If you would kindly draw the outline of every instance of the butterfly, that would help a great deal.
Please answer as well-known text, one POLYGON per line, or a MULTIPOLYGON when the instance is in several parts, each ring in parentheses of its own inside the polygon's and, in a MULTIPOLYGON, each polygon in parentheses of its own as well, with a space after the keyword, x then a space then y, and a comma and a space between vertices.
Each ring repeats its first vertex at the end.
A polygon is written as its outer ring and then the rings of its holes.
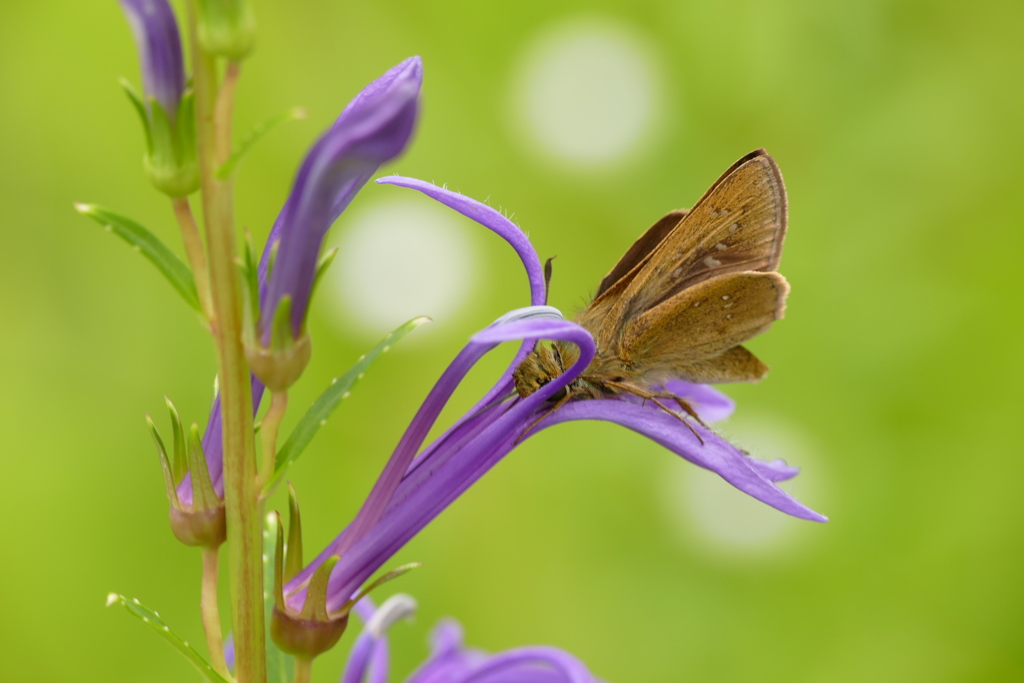
MULTIPOLYGON (((671 378, 696 383, 754 382, 763 378, 769 368, 741 344, 768 329, 774 321, 783 317, 789 285, 778 269, 787 225, 787 199, 782 176, 774 159, 761 148, 738 159, 689 210, 671 211, 647 230, 602 280, 592 302, 572 320, 593 335, 597 354, 585 370, 552 399, 553 410, 573 399, 607 398, 625 394, 638 396, 683 419, 661 400, 669 399, 697 421, 701 421, 688 402, 666 391, 662 385, 671 378)), ((520 397, 527 397, 575 364, 580 352, 572 343, 558 342, 537 346, 513 372, 515 388, 520 397)))

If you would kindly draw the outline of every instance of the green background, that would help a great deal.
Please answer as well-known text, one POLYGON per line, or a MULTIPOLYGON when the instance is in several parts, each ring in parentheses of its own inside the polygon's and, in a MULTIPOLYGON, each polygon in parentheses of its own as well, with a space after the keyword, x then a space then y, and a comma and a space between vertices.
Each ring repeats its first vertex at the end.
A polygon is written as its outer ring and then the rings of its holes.
MULTIPOLYGON (((421 604, 416 622, 393 629, 394 666, 402 676, 424 657, 427 629, 443 614, 461 619, 471 644, 490 650, 544 642, 571 650, 607 681, 1024 681, 1021 400, 1022 108, 1024 6, 1019 2, 693 2, 345 3, 304 1, 256 4, 260 41, 239 85, 238 132, 296 103, 309 107, 309 119, 274 131, 247 160, 237 176, 239 221, 264 236, 284 198, 304 150, 362 85, 407 55, 424 56, 424 114, 412 148, 390 171, 434 180, 513 212, 543 256, 558 254, 552 303, 573 312, 637 234, 665 211, 690 204, 738 156, 763 145, 778 159, 788 186, 792 223, 781 269, 793 286, 786 320, 751 345, 773 368, 767 382, 726 388, 740 406, 722 431, 762 457, 781 455, 805 469, 789 490, 833 520, 824 526, 787 518, 615 425, 575 424, 552 429, 519 448, 395 558, 427 565, 381 593, 409 591, 421 604), (524 50, 549 27, 583 17, 616 22, 641 38, 661 70, 664 101, 655 141, 623 163, 597 169, 570 169, 538 154, 517 132, 509 91, 524 50)), ((0 444, 0 681, 194 681, 187 664, 124 611, 102 608, 109 590, 140 598, 197 644, 199 553, 173 541, 144 412, 164 423, 162 397, 169 394, 189 422, 205 420, 214 366, 211 344, 188 310, 144 260, 72 210, 72 201, 98 202, 134 217, 177 245, 170 208, 140 174, 141 132, 114 79, 139 77, 134 48, 116 2, 7 3, 0 12, 0 219, 0 444)), ((527 300, 521 269, 509 249, 469 221, 459 220, 478 273, 468 305, 408 337, 373 368, 290 475, 302 499, 308 550, 321 548, 349 520, 426 391, 471 333, 527 300)), ((314 360, 292 396, 300 408, 384 334, 344 333, 326 296, 312 309, 314 360)), ((473 373, 443 421, 449 421, 490 385, 510 351, 473 373)), ((337 680, 352 635, 316 665, 316 681, 337 680)), ((409 191, 373 186, 358 197, 351 211, 391 200, 409 191)))

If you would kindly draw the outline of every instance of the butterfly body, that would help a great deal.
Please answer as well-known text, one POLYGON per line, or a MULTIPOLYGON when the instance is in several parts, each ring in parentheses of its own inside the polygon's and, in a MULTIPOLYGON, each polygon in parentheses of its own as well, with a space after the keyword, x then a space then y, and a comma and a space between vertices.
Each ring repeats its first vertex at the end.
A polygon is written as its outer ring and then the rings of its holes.
MULTIPOLYGON (((760 380, 768 368, 741 344, 768 329, 773 321, 782 317, 789 285, 777 271, 787 222, 786 192, 776 163, 764 150, 757 150, 736 161, 689 211, 671 211, 640 237, 602 281, 593 302, 573 319, 594 336, 597 354, 582 374, 552 400, 599 398, 629 393, 649 399, 674 398, 661 387, 669 379, 681 379, 696 383, 717 383, 760 380)), ((524 398, 561 374, 578 359, 578 350, 571 344, 539 345, 513 372, 517 393, 524 398)), ((679 406, 692 413, 678 398, 679 406)))

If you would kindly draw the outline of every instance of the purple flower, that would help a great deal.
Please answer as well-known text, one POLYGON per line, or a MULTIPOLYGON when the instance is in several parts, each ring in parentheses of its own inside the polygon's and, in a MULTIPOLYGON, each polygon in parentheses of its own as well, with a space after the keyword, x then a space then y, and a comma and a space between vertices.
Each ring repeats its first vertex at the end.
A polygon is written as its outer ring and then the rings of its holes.
POLYGON ((412 57, 394 67, 363 90, 344 110, 330 129, 320 138, 307 155, 298 173, 291 193, 275 224, 269 242, 278 244, 277 255, 268 284, 258 332, 263 345, 270 344, 271 325, 277 308, 284 297, 290 297, 292 333, 296 339, 301 336, 322 242, 328 230, 359 190, 376 172, 380 165, 395 158, 403 151, 412 134, 419 110, 419 94, 422 81, 422 64, 419 57, 412 57))
MULTIPOLYGON (((798 471, 779 460, 769 463, 755 460, 700 424, 692 425, 704 440, 702 444, 687 425, 660 409, 631 396, 570 401, 552 413, 550 399, 584 370, 595 354, 594 340, 584 328, 563 319, 557 309, 546 306, 541 262, 520 229, 498 212, 471 199, 418 180, 390 177, 377 181, 416 189, 473 219, 506 239, 516 250, 528 272, 533 306, 510 313, 474 336, 444 372, 413 419, 355 520, 306 568, 285 585, 285 600, 290 610, 299 611, 304 603, 306 584, 318 566, 329 557, 340 556, 332 572, 327 599, 328 610, 337 611, 397 551, 520 442, 557 423, 578 420, 598 420, 618 423, 651 439, 694 464, 713 471, 740 490, 788 514, 810 520, 825 522, 826 518, 804 506, 775 485, 796 475, 798 471), (511 341, 524 342, 514 361, 484 398, 437 440, 419 452, 427 434, 457 386, 479 359, 499 344, 511 341), (581 355, 574 365, 527 397, 508 400, 513 393, 513 371, 538 340, 559 340, 577 345, 581 355)), ((733 402, 712 388, 676 380, 669 383, 670 390, 690 400, 704 420, 720 418, 731 412, 733 402)))
MULTIPOLYGON (((319 253, 327 231, 379 166, 400 154, 410 139, 417 115, 419 91, 422 80, 422 63, 419 57, 412 57, 395 66, 365 88, 349 103, 334 123, 310 149, 299 170, 293 188, 271 230, 259 267, 260 332, 269 332, 275 309, 284 296, 291 300, 292 332, 299 337, 307 311, 319 253), (277 252, 269 276, 271 256, 277 252)), ((223 448, 221 407, 219 396, 214 402, 202 443, 213 483, 218 495, 223 497, 223 448)), ((178 494, 183 503, 190 503, 192 496, 191 478, 186 476, 179 487, 178 494)), ((255 411, 265 390, 264 383, 254 376, 251 383, 255 411)))
POLYGON ((118 0, 129 22, 140 55, 144 91, 147 97, 153 97, 161 106, 173 125, 186 84, 179 30, 173 11, 167 0, 118 0))
MULTIPOLYGON (((464 646, 462 627, 455 620, 445 620, 436 625, 430 636, 431 654, 407 679, 405 683, 599 683, 582 662, 559 649, 547 646, 522 647, 492 655, 464 646)), ((389 671, 387 630, 397 619, 410 616, 416 603, 408 596, 396 595, 376 609, 366 597, 354 608, 366 625, 353 646, 341 683, 387 683, 389 671)))

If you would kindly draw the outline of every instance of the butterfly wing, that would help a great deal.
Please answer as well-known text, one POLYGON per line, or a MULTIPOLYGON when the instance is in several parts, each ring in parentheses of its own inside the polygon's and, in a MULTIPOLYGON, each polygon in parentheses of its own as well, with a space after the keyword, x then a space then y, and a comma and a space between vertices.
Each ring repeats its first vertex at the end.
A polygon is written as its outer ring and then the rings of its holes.
POLYGON ((625 324, 615 359, 602 355, 602 366, 592 369, 596 374, 611 379, 624 373, 643 385, 649 386, 673 377, 702 382, 703 376, 717 372, 736 381, 762 377, 766 368, 748 352, 732 350, 749 339, 767 330, 774 321, 782 317, 789 288, 785 278, 778 273, 749 271, 719 275, 687 288, 625 324), (729 354, 717 361, 711 359, 729 354))
POLYGON ((746 271, 772 271, 778 268, 787 224, 786 196, 781 174, 773 159, 763 150, 757 150, 740 159, 714 184, 688 213, 636 267, 636 272, 609 287, 604 296, 615 300, 602 324, 620 326, 617 330, 604 328, 601 335, 616 338, 624 325, 638 316, 686 289, 706 280, 723 274, 746 271))
POLYGON ((715 384, 739 382, 757 382, 767 374, 769 367, 743 346, 736 346, 716 356, 687 364, 674 367, 672 377, 684 379, 690 382, 705 384, 715 384))
POLYGON ((661 218, 640 237, 634 243, 601 282, 595 295, 595 300, 601 297, 604 292, 614 285, 625 286, 632 277, 623 280, 624 276, 635 274, 637 266, 655 249, 689 212, 684 209, 670 212, 661 218))

